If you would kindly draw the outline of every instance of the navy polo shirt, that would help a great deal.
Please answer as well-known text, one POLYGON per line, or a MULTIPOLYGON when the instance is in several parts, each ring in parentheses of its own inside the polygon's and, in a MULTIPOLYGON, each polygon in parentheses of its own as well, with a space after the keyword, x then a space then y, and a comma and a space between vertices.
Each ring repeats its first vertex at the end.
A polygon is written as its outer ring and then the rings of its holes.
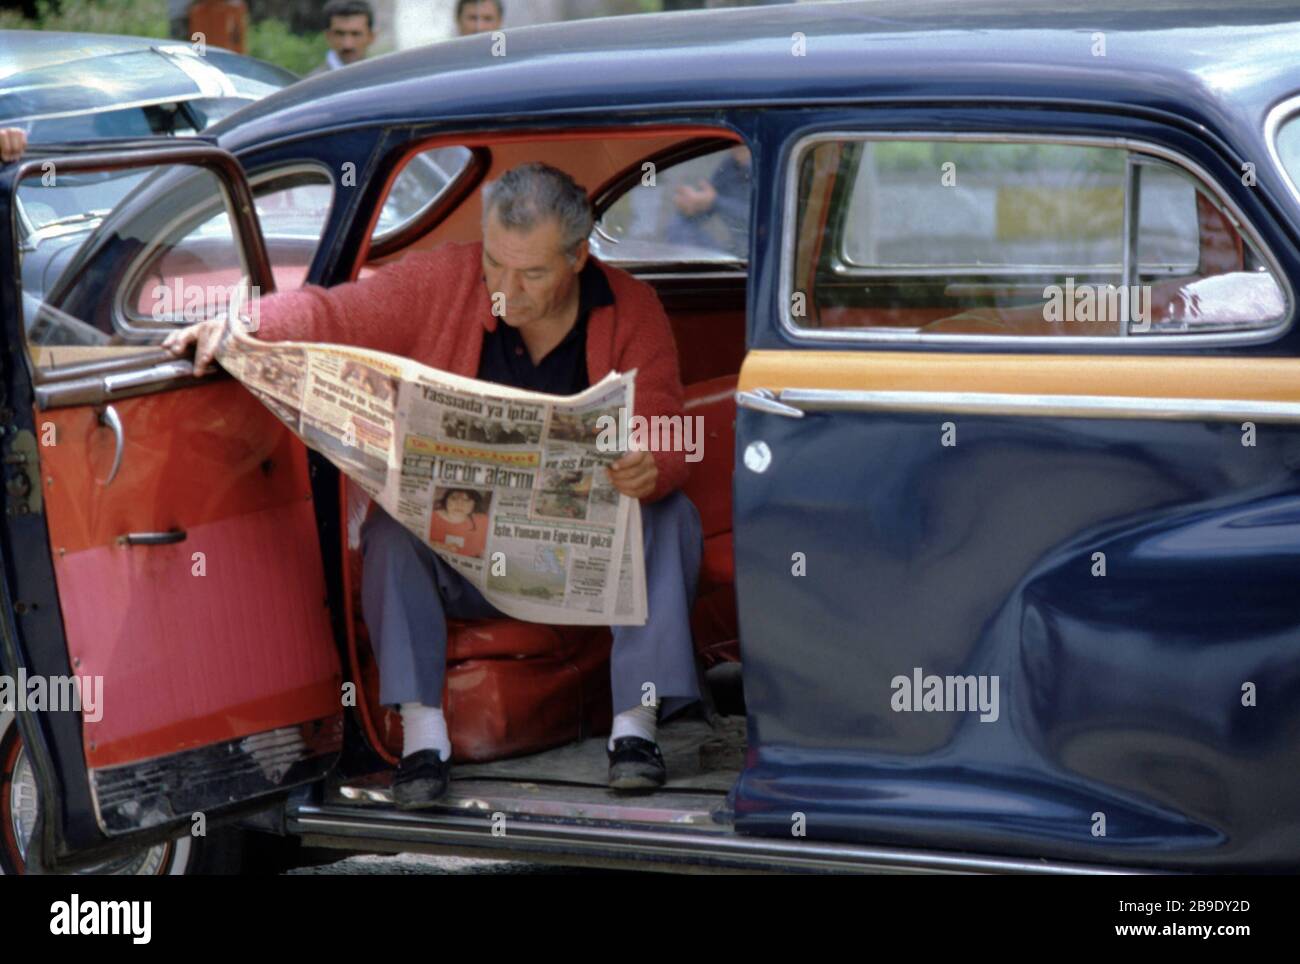
POLYGON ((585 390, 590 384, 586 361, 586 337, 589 314, 594 308, 614 304, 613 294, 603 271, 589 258, 579 275, 579 302, 576 322, 565 338, 534 366, 519 331, 499 319, 493 331, 484 331, 481 358, 476 378, 528 390, 560 395, 571 395, 585 390))

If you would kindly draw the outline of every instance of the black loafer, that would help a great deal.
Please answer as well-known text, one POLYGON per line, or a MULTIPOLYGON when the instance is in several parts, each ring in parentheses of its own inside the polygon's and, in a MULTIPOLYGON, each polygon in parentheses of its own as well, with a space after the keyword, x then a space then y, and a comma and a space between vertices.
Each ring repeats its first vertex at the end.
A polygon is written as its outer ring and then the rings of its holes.
POLYGON ((662 786, 666 780, 666 767, 658 745, 654 742, 633 736, 617 738, 614 742, 614 750, 608 751, 609 761, 609 787, 620 790, 648 789, 662 786))
POLYGON ((450 760, 443 761, 436 749, 426 749, 402 758, 392 785, 394 801, 398 809, 408 810, 430 807, 446 792, 450 779, 450 760))

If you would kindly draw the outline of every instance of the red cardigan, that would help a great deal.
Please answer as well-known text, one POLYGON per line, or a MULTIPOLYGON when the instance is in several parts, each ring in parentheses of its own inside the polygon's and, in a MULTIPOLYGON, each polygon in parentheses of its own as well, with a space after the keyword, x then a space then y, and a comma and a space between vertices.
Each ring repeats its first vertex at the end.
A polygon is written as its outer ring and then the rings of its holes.
MULTIPOLYGON (((270 295, 261 300, 257 337, 273 341, 288 340, 343 344, 380 350, 406 357, 437 369, 473 378, 477 374, 484 330, 492 331, 497 323, 483 278, 481 241, 471 244, 447 243, 427 251, 417 251, 384 265, 367 278, 326 289, 316 286, 270 295)), ((597 261, 612 289, 615 304, 594 309, 589 317, 586 346, 588 376, 593 385, 609 372, 637 370, 633 413, 641 415, 683 415, 683 393, 674 338, 664 309, 652 287, 624 271, 597 261)), ((689 473, 684 452, 653 452, 659 470, 655 489, 644 501, 656 501, 683 485, 689 473)))

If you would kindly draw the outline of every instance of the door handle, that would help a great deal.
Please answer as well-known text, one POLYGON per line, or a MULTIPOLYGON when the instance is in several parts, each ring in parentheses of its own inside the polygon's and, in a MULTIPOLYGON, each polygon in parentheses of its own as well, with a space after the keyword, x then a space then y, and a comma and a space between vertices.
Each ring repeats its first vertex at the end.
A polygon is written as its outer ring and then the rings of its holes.
POLYGON ((113 405, 109 404, 98 410, 98 424, 107 426, 113 431, 115 440, 115 449, 113 462, 108 477, 99 483, 105 487, 112 483, 119 471, 123 456, 124 448, 124 431, 120 418, 113 405))
POLYGON ((803 410, 780 401, 770 389, 760 388, 751 391, 739 391, 735 394, 738 406, 747 408, 761 412, 794 418, 803 418, 806 414, 803 410))
POLYGON ((128 533, 118 537, 118 544, 131 546, 135 545, 148 546, 175 544, 184 541, 187 537, 187 532, 181 528, 162 532, 142 532, 128 533))

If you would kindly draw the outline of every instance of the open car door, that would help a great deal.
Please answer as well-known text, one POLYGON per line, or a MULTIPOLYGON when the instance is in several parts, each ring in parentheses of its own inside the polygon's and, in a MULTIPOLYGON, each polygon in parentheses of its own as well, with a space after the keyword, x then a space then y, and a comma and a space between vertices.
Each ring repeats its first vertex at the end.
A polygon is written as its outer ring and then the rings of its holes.
POLYGON ((0 223, 4 231, 0 294, 8 351, 3 354, 3 492, 0 660, 42 794, 40 852, 47 867, 80 863, 208 827, 218 817, 325 774, 337 759, 342 733, 340 662, 331 629, 305 449, 258 401, 224 372, 196 380, 190 366, 157 346, 178 325, 219 314, 242 276, 269 293, 271 275, 250 192, 236 158, 209 144, 192 141, 33 149, 20 163, 0 167, 0 223))

